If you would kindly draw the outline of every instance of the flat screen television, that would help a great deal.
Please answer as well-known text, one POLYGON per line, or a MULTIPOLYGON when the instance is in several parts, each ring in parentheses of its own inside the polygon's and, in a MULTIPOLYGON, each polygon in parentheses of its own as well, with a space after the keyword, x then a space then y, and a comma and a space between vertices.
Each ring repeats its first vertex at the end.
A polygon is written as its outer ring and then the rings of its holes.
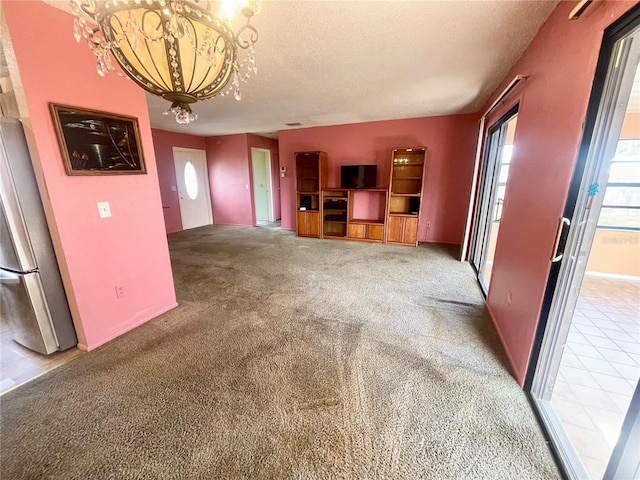
POLYGON ((377 180, 377 165, 342 165, 341 168, 340 182, 341 188, 363 189, 372 188, 376 188, 377 180))

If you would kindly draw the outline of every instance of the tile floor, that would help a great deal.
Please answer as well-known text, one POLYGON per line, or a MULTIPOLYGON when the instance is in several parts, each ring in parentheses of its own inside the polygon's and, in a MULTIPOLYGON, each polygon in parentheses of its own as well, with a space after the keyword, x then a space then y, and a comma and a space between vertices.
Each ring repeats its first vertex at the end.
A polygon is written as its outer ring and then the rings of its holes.
POLYGON ((640 377, 640 280, 625 280, 587 275, 584 279, 551 401, 583 463, 592 480, 602 478, 610 455, 617 440, 629 403, 640 377))
POLYGON ((4 322, 0 320, 0 395, 38 376, 63 364, 84 353, 75 348, 65 351, 46 356, 35 353, 13 341, 11 331, 8 325, 4 322))

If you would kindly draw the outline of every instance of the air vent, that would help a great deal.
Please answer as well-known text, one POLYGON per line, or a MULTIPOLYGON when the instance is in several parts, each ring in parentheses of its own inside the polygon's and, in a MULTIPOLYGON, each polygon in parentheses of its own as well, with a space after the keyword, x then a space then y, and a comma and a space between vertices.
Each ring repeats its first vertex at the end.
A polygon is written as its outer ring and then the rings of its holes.
POLYGON ((290 123, 287 123, 284 125, 292 127, 297 126, 302 126, 302 123, 298 122, 294 122, 290 123))

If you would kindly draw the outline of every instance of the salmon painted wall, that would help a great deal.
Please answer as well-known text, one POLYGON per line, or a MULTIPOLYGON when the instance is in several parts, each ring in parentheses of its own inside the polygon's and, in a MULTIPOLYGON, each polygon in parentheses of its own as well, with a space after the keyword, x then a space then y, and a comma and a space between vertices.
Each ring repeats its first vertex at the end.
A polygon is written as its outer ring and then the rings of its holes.
MULTIPOLYGON (((279 141, 252 134, 247 134, 249 153, 249 158, 251 158, 251 147, 260 148, 270 150, 271 158, 271 167, 272 197, 274 213, 274 218, 278 221, 281 217, 280 182, 279 163, 279 141)), ((254 225, 255 223, 255 208, 253 213, 254 225)), ((253 179, 253 172, 251 172, 251 179, 253 179)), ((252 162, 249 163, 252 167, 252 162)))
POLYGON ((253 226, 255 223, 253 219, 253 203, 250 187, 251 180, 250 165, 248 154, 249 148, 246 134, 237 134, 211 137, 206 138, 206 144, 208 168, 212 201, 214 225, 223 225, 253 226))
POLYGON ((488 126, 516 103, 520 104, 514 146, 487 305, 504 346, 517 381, 523 384, 539 319, 545 289, 550 269, 550 258, 559 217, 562 215, 575 163, 604 29, 636 3, 622 1, 596 3, 578 20, 571 21, 567 18, 575 2, 561 2, 487 103, 486 108, 516 74, 524 74, 529 78, 513 97, 507 99, 487 123, 488 126))
POLYGON ((197 136, 177 133, 158 129, 152 129, 152 134, 157 166, 161 197, 165 223, 166 233, 171 233, 182 231, 182 225, 178 194, 177 189, 173 155, 173 147, 177 147, 206 150, 206 143, 205 138, 197 136))
POLYGON ((34 154, 34 163, 39 176, 51 228, 81 348, 90 350, 175 306, 176 301, 163 218, 157 171, 145 95, 135 84, 112 73, 101 79, 96 73, 95 58, 85 44, 77 44, 72 35, 73 17, 42 2, 3 0, 2 7, 14 49, 28 111, 24 119, 30 127, 27 132, 37 150, 34 154), (138 117, 142 144, 148 175, 89 176, 66 176, 49 108, 49 102, 54 102, 138 117), (112 218, 99 218, 97 204, 100 200, 110 202, 112 218), (116 298, 116 286, 124 287, 124 298, 116 298), (52 58, 63 59, 52 63, 52 58))
POLYGON ((470 188, 479 115, 453 115, 449 116, 419 118, 279 131, 280 165, 287 168, 286 177, 281 179, 282 215, 282 229, 295 229, 295 173, 294 152, 305 151, 325 151, 328 155, 328 187, 335 187, 340 185, 340 166, 348 164, 378 164, 377 182, 380 187, 388 187, 389 181, 392 148, 423 146, 428 148, 423 202, 418 237, 420 241, 456 244, 461 243, 470 188), (431 228, 426 227, 426 221, 431 221, 431 228))

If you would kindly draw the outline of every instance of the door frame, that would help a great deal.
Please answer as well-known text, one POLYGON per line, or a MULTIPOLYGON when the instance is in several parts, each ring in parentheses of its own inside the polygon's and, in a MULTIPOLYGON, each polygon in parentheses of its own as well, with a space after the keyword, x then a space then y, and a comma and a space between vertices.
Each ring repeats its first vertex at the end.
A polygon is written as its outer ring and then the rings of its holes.
MULTIPOLYGON (((478 185, 481 179, 480 175, 483 151, 486 146, 485 142, 486 138, 485 133, 486 119, 507 96, 519 85, 526 80, 526 76, 522 74, 517 74, 493 102, 480 118, 473 171, 464 231, 461 244, 460 261, 463 262, 470 260, 471 257, 470 252, 473 240, 473 228, 476 211, 476 207, 478 195, 478 185)), ((519 100, 513 104, 519 104, 519 100)))
POLYGON ((485 287, 481 280, 481 273, 484 269, 486 262, 486 251, 483 259, 478 243, 480 235, 485 237, 483 244, 486 248, 490 239, 491 215, 495 206, 494 194, 497 187, 499 175, 498 167, 501 163, 501 152, 495 149, 504 146, 507 130, 502 128, 514 117, 518 115, 519 109, 519 102, 517 102, 488 128, 483 140, 484 147, 483 158, 480 174, 480 185, 476 202, 476 209, 473 221, 473 231, 470 242, 469 263, 473 269, 484 296, 488 296, 489 284, 485 287), (485 206, 484 196, 488 193, 492 197, 485 206), (498 140, 497 145, 491 138, 498 132, 498 140), (486 177, 493 172, 489 183, 486 177), (478 266, 475 261, 478 254, 478 266))
POLYGON ((267 187, 269 192, 267 205, 268 211, 268 222, 274 222, 275 220, 273 192, 272 169, 272 165, 271 150, 269 149, 257 147, 250 147, 251 183, 251 191, 252 203, 254 226, 257 226, 257 218, 255 202, 255 189, 254 180, 253 163, 254 159, 253 155, 254 151, 259 151, 265 153, 265 159, 267 175, 267 187))
POLYGON ((205 190, 204 194, 208 201, 206 202, 208 219, 210 225, 213 224, 212 201, 210 190, 210 180, 208 170, 208 164, 205 150, 172 146, 172 152, 174 169, 174 173, 176 176, 176 194, 178 197, 178 202, 182 226, 184 231, 183 213, 180 198, 180 194, 178 190, 177 180, 176 157, 176 152, 193 153, 200 155, 203 162, 206 181, 202 182, 204 183, 205 190))
MULTIPOLYGON (((566 219, 573 216, 578 198, 596 125, 600 105, 604 92, 609 68, 609 64, 615 43, 631 31, 640 21, 640 6, 636 6, 605 30, 589 101, 575 168, 571 181, 563 214, 566 219)), ((524 384, 524 390, 530 393, 537 366, 551 308, 561 268, 563 262, 551 263, 549 278, 546 287, 531 355, 524 384)), ((557 248, 558 253, 563 253, 567 243, 567 235, 561 238, 557 248)))
MULTIPOLYGON (((559 447, 570 442, 556 413, 550 405, 550 401, 534 397, 534 395, 542 396, 545 383, 537 382, 536 373, 539 368, 546 369, 550 368, 551 361, 543 352, 545 344, 549 342, 549 335, 556 338, 570 327, 559 322, 555 325, 550 325, 551 316, 554 316, 556 290, 561 287, 562 274, 568 266, 565 261, 552 262, 535 336, 523 388, 550 444, 551 450, 564 477, 569 478, 576 478, 587 473, 579 471, 580 461, 575 462, 578 453, 559 447), (547 335, 547 328, 553 329, 547 335)), ((610 66, 616 43, 640 25, 640 4, 627 12, 605 30, 596 68, 575 166, 561 219, 573 219, 579 202, 584 196, 583 186, 593 151, 593 139, 599 128, 601 106, 605 97, 610 66)), ((624 421, 619 441, 628 438, 631 431, 637 432, 640 427, 640 394, 637 386, 634 396, 624 421)), ((628 445, 618 443, 610 459, 604 478, 613 479, 618 469, 628 466, 628 445)), ((555 255, 556 259, 561 258, 580 226, 575 224, 568 233, 559 228, 555 255)))

